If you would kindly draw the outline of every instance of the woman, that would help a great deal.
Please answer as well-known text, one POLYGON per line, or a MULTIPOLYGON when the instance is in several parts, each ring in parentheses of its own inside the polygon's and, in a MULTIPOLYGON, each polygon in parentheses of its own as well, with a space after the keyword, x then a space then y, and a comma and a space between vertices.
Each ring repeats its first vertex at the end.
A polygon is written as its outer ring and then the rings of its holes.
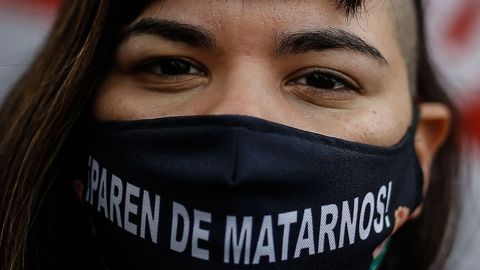
POLYGON ((275 269, 366 269, 423 269, 440 266, 449 248, 454 201, 457 156, 455 108, 433 78, 424 47, 420 5, 415 1, 370 2, 341 0, 288 2, 250 1, 66 1, 43 50, 4 102, 0 115, 1 202, 1 260, 3 269, 44 268, 109 268, 223 269, 240 268, 275 269))

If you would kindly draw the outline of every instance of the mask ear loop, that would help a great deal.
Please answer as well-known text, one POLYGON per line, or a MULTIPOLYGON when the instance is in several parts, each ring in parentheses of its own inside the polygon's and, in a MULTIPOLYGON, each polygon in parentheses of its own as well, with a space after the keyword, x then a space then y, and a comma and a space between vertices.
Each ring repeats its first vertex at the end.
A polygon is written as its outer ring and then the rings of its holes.
POLYGON ((369 268, 369 270, 378 270, 385 257, 387 253, 390 248, 391 242, 391 237, 390 237, 385 240, 386 241, 380 252, 376 258, 374 258, 369 268))

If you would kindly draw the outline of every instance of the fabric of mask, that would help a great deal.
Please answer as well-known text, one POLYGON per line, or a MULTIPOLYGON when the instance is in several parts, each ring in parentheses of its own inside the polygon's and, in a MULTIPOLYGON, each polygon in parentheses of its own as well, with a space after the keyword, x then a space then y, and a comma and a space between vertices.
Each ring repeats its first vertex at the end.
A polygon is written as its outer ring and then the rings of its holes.
POLYGON ((392 147, 382 147, 352 142, 306 131, 248 116, 219 115, 173 117, 145 120, 94 122, 91 127, 85 158, 86 175, 85 200, 96 236, 98 252, 108 269, 368 269, 385 240, 399 227, 422 200, 422 175, 414 147, 415 120, 402 140, 392 147))

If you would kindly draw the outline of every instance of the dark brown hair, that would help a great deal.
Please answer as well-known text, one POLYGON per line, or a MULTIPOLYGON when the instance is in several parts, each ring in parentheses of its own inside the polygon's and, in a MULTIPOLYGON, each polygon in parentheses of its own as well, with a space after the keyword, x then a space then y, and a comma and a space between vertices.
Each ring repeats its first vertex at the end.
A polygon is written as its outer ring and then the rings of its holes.
MULTIPOLYGON (((61 214, 52 210, 62 202, 54 192, 57 187, 70 185, 69 194, 66 187, 62 192, 73 196, 70 182, 75 176, 75 168, 68 166, 73 152, 82 142, 82 127, 89 110, 88 106, 91 95, 108 69, 116 45, 117 35, 122 27, 135 18, 146 5, 145 1, 72 0, 64 2, 47 41, 33 63, 9 94, 0 110, 0 226, 0 269, 12 270, 29 268, 43 264, 39 250, 62 248, 49 243, 48 228, 55 233, 55 217, 61 214)), ((458 149, 455 122, 456 110, 447 95, 438 84, 430 66, 424 40, 422 38, 418 68, 418 95, 421 101, 437 101, 445 104, 452 110, 454 118, 452 131, 437 155, 433 165, 430 189, 424 202, 424 212, 420 219, 409 223, 394 236, 392 248, 382 267, 386 269, 425 269, 435 263, 442 263, 437 258, 444 258, 450 244, 452 228, 448 226, 455 200, 455 181, 458 149)), ((357 0, 342 0, 337 3, 349 14, 355 13, 364 1, 357 0)), ((420 5, 417 10, 422 14, 420 5)))

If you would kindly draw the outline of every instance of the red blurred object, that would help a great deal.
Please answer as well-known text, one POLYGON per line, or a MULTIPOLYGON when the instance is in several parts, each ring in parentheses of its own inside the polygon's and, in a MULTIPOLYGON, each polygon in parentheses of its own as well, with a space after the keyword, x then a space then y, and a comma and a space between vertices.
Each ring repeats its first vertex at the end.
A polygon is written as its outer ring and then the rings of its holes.
POLYGON ((477 20, 480 18, 480 2, 477 0, 466 0, 462 4, 458 10, 456 15, 450 26, 447 30, 447 34, 445 36, 450 44, 457 46, 462 46, 466 44, 470 41, 469 39, 473 37, 473 33, 475 30, 477 20))
POLYGON ((472 98, 471 103, 461 108, 462 114, 462 125, 463 139, 472 140, 477 143, 480 143, 480 89, 477 91, 475 91, 476 97, 472 98))

